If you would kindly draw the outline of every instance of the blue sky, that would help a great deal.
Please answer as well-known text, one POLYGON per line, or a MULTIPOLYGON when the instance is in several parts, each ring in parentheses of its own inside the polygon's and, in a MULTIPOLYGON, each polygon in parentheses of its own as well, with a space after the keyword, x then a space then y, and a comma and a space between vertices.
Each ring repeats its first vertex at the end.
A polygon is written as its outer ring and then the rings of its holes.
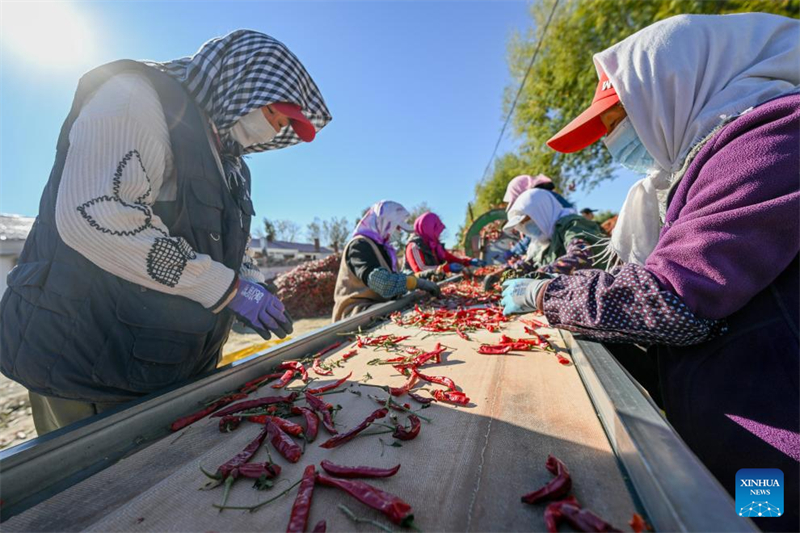
MULTIPOLYGON (((531 23, 527 1, 423 1, 159 2, 147 1, 54 3, 29 1, 22 3, 3 2, 0 66, 0 212, 34 215, 53 161, 55 143, 80 75, 94 66, 120 58, 166 60, 192 54, 205 40, 242 27, 263 31, 281 40, 300 58, 320 88, 334 118, 313 143, 253 156, 248 160, 253 174, 253 195, 258 218, 291 219, 304 226, 316 217, 346 216, 351 222, 366 206, 380 199, 395 199, 410 208, 424 201, 444 219, 451 242, 485 167, 503 123, 502 91, 511 82, 506 62, 506 44, 514 31, 525 31, 531 23)), ((572 197, 580 206, 618 210, 634 177, 628 173, 588 194, 578 190, 572 197)), ((511 149, 514 139, 506 138, 498 153, 511 149)))

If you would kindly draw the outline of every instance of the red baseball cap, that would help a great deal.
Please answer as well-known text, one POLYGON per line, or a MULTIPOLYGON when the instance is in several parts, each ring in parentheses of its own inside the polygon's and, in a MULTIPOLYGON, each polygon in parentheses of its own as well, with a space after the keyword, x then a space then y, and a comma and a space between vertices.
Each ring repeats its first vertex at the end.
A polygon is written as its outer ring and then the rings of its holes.
POLYGON ((573 120, 546 143, 549 147, 559 152, 568 153, 580 150, 594 143, 607 133, 607 129, 600 119, 602 113, 617 104, 620 100, 611 82, 603 70, 599 70, 600 78, 591 106, 573 120))
POLYGON ((314 140, 316 134, 316 130, 314 126, 302 112, 301 107, 295 104, 286 102, 276 102, 271 104, 274 109, 290 118, 290 123, 292 128, 299 138, 305 142, 310 142, 314 140))

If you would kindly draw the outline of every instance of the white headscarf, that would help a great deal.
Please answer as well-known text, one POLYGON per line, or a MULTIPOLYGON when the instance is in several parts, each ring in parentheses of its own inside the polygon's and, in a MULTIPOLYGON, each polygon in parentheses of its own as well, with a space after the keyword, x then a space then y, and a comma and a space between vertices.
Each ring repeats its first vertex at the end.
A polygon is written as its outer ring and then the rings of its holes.
MULTIPOLYGON (((576 213, 574 209, 563 207, 558 201, 555 196, 548 191, 541 189, 529 189, 521 194, 516 200, 509 211, 509 222, 513 221, 517 217, 529 216, 531 220, 533 220, 546 237, 551 238, 557 221, 565 216, 576 213)), ((515 227, 519 226, 518 222, 515 227)))
POLYGON ((643 264, 656 245, 665 212, 667 192, 679 180, 684 162, 692 147, 711 133, 719 124, 777 96, 796 91, 800 85, 800 21, 775 15, 754 13, 729 15, 680 15, 655 23, 593 57, 596 67, 604 71, 613 85, 639 138, 659 167, 632 187, 623 206, 611 240, 611 247, 622 261, 643 264))

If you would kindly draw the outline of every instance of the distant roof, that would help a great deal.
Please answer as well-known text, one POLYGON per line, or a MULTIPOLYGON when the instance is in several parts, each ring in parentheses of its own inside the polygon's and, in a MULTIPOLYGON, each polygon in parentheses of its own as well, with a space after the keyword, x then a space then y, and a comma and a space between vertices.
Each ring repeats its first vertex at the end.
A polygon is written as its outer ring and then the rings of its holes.
POLYGON ((13 240, 24 241, 27 237, 36 218, 10 214, 0 214, 0 241, 9 241, 13 240))
POLYGON ((302 253, 333 253, 332 249, 322 246, 321 245, 319 251, 315 250, 314 244, 306 243, 299 243, 283 241, 278 241, 266 242, 266 239, 252 237, 250 246, 256 248, 262 248, 265 244, 267 249, 280 250, 296 250, 302 253))

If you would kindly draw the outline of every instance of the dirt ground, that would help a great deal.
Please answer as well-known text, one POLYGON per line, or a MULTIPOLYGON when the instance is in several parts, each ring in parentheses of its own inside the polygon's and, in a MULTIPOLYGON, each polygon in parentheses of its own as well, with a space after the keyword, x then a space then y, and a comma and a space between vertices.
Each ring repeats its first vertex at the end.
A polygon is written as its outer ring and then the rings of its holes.
MULTIPOLYGON (((36 437, 27 391, 24 387, 0 374, 0 450, 17 445, 36 437)), ((233 352, 263 341, 259 335, 253 332, 245 332, 237 328, 231 334, 224 348, 224 353, 233 352)), ((296 321, 292 337, 296 337, 324 326, 330 323, 330 318, 326 316, 321 318, 304 319, 296 321)))

